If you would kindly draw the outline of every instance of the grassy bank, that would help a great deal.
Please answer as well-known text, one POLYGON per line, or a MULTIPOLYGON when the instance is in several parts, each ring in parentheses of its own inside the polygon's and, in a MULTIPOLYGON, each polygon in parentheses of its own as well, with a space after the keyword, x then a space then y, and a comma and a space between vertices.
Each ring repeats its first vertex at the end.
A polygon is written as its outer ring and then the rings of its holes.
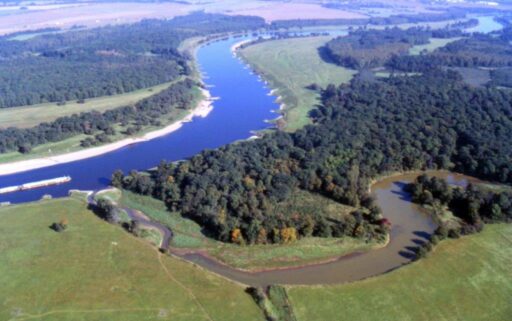
MULTIPOLYGON (((57 142, 53 142, 36 146, 32 148, 31 152, 27 154, 23 154, 18 152, 12 152, 0 154, 0 163, 5 163, 32 159, 46 157, 50 157, 58 155, 77 151, 87 149, 81 146, 81 141, 90 136, 81 134, 57 142)), ((116 134, 109 137, 111 141, 106 144, 124 139, 130 137, 135 137, 142 136, 147 133, 167 126, 185 117, 191 110, 175 109, 170 113, 159 118, 161 122, 162 126, 153 126, 149 125, 144 127, 138 132, 131 136, 125 134, 125 129, 133 124, 129 124, 124 127, 119 124, 114 124, 112 127, 116 130, 116 134)), ((194 88, 195 101, 192 105, 193 107, 203 98, 199 88, 194 88)), ((93 147, 101 146, 102 145, 92 146, 93 147)))
POLYGON ((391 273, 362 281, 338 286, 290 287, 288 293, 298 320, 365 320, 370 321, 403 320, 428 321, 432 320, 447 321, 463 320, 468 321, 509 321, 512 314, 512 268, 512 225, 487 225, 482 233, 464 237, 460 239, 443 241, 428 257, 391 273))
MULTIPOLYGON (((275 245, 261 245, 241 246, 219 242, 207 237, 202 233, 199 225, 192 221, 184 218, 178 213, 170 213, 162 202, 152 198, 131 193, 124 190, 121 202, 124 206, 140 210, 153 219, 169 227, 175 233, 171 245, 172 247, 184 250, 201 250, 213 257, 231 266, 243 269, 252 270, 296 266, 327 260, 336 257, 356 251, 366 251, 380 245, 373 242, 367 243, 362 240, 348 237, 342 238, 324 238, 308 237, 289 244, 275 245)), ((326 211, 329 216, 333 217, 341 215, 347 215, 353 208, 342 205, 323 197, 305 192, 293 196, 287 204, 282 204, 280 211, 294 210, 295 206, 305 209, 314 208, 318 211, 326 211)))
POLYGON ((418 55, 424 52, 431 52, 437 49, 445 46, 450 43, 461 39, 461 37, 456 37, 452 38, 448 38, 444 39, 436 38, 431 38, 428 44, 412 46, 409 50, 409 54, 412 55, 418 55))
POLYGON ((83 201, 69 198, 1 208, 2 224, 0 228, 0 283, 2 287, 0 294, 0 320, 120 320, 263 320, 263 314, 242 287, 186 262, 161 254, 150 244, 127 233, 120 228, 109 224, 99 219, 86 209, 83 201), (48 226, 66 217, 69 222, 68 229, 60 233, 54 232, 48 226))
POLYGON ((285 104, 284 116, 287 130, 293 131, 302 127, 310 122, 308 114, 319 102, 318 92, 305 88, 314 83, 323 86, 333 83, 337 84, 349 81, 355 73, 355 71, 322 61, 317 49, 324 45, 332 37, 316 37, 278 40, 265 42, 247 47, 239 51, 242 57, 259 73, 270 83, 271 88, 277 89, 277 95, 282 97, 281 103, 285 104))

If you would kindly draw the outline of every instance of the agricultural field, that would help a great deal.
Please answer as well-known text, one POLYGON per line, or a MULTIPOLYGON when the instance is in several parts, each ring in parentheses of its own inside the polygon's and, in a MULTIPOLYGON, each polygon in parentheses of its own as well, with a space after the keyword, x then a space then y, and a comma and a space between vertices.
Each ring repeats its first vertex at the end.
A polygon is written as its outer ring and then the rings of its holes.
POLYGON ((115 24, 135 22, 147 18, 171 18, 180 15, 184 15, 194 10, 195 7, 177 3, 114 3, 96 3, 93 2, 74 5, 49 8, 40 8, 43 6, 28 6, 28 10, 12 10, 6 15, 0 15, 0 35, 21 31, 32 30, 51 27, 66 28, 70 28, 76 25, 91 27, 97 27, 111 24, 115 24))
POLYGON ((377 321, 412 320, 419 321, 426 320, 453 321, 457 320, 474 321, 508 321, 512 313, 511 299, 512 295, 512 269, 512 226, 503 224, 487 225, 482 233, 464 237, 460 239, 443 241, 428 257, 410 265, 384 275, 353 283, 338 286, 290 287, 288 292, 297 320, 358 320, 377 321))
POLYGON ((158 252, 156 247, 127 233, 119 227, 104 222, 87 209, 84 201, 77 198, 68 198, 0 208, 3 223, 0 229, 0 282, 2 286, 0 320, 122 320, 264 320, 262 313, 249 295, 244 292, 244 287, 212 274, 194 265, 158 252), (49 228, 50 224, 64 219, 68 219, 68 229, 58 233, 49 228))
POLYGON ((76 113, 95 111, 102 112, 112 109, 133 104, 143 99, 159 93, 174 83, 183 79, 179 78, 178 80, 143 89, 138 90, 122 94, 88 99, 83 103, 79 103, 75 101, 70 101, 63 105, 57 105, 57 103, 47 103, 28 106, 24 106, 8 108, 0 108, 0 129, 10 127, 27 128, 36 126, 43 122, 50 122, 60 117, 69 116, 76 113))
POLYGON ((303 19, 351 19, 366 18, 367 16, 357 12, 348 10, 332 9, 324 7, 318 4, 304 3, 267 2, 260 1, 251 6, 245 5, 243 7, 233 11, 234 14, 241 15, 246 15, 259 16, 270 22, 278 20, 303 19))
MULTIPOLYGON (((164 203, 150 197, 138 195, 124 190, 120 201, 123 206, 140 210, 152 219, 169 227, 174 233, 171 246, 184 252, 196 249, 200 249, 205 251, 214 258, 231 266, 247 270, 256 270, 276 267, 297 266, 329 259, 357 251, 365 251, 382 245, 374 242, 367 243, 357 239, 347 237, 341 238, 330 238, 308 237, 289 244, 240 246, 229 243, 219 242, 205 236, 201 231, 201 227, 191 220, 183 218, 179 213, 169 213, 164 203)), ((306 192, 300 192, 292 197, 286 204, 282 204, 276 211, 294 211, 298 207, 308 209, 327 212, 329 216, 333 217, 341 215, 347 215, 353 208, 335 202, 323 197, 306 192)))
POLYGON ((338 84, 350 81, 356 71, 325 62, 320 56, 317 50, 332 38, 327 36, 325 37, 314 37, 269 41, 247 47, 239 51, 241 55, 251 66, 254 70, 270 83, 270 87, 277 89, 277 94, 283 98, 279 101, 285 105, 284 114, 286 130, 294 131, 311 122, 307 114, 319 103, 319 96, 318 92, 305 88, 314 83, 323 86, 333 83, 338 84))

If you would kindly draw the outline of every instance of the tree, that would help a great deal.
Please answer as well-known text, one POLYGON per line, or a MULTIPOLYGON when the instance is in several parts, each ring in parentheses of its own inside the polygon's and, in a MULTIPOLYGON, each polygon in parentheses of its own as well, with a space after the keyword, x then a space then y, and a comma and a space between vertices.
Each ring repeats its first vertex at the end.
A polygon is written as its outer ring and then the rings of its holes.
POLYGON ((234 229, 233 229, 231 233, 231 242, 240 245, 244 245, 245 243, 245 241, 242 234, 240 229, 238 228, 234 229))
POLYGON ((31 152, 32 148, 31 146, 27 144, 24 144, 20 146, 19 147, 18 151, 23 154, 27 154, 31 152))
POLYGON ((50 226, 51 229, 57 232, 61 232, 65 231, 68 227, 68 222, 67 218, 63 218, 58 222, 52 223, 50 226))
POLYGON ((289 228, 284 228, 280 230, 281 239, 282 243, 286 244, 291 243, 297 240, 297 232, 295 228, 293 227, 287 227, 289 228))
POLYGON ((123 187, 123 183, 124 173, 120 170, 116 170, 112 175, 111 181, 111 185, 118 188, 122 188, 123 187))
POLYGON ((101 217, 110 222, 113 222, 114 216, 114 206, 110 200, 103 198, 99 198, 96 203, 96 206, 98 210, 101 217))

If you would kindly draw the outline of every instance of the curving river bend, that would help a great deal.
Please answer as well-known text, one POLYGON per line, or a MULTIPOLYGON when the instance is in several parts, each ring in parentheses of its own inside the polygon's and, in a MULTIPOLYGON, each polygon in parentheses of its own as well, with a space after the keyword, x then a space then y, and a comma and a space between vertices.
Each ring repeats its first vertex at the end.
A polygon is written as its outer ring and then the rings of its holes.
MULTIPOLYGON (((410 202, 409 195, 403 191, 404 185, 412 181, 420 174, 419 172, 388 177, 381 180, 374 184, 371 189, 372 193, 377 199, 377 204, 381 207, 384 216, 390 220, 392 224, 390 242, 385 247, 362 253, 355 253, 339 258, 332 262, 296 268, 251 273, 233 269, 220 264, 213 260, 199 254, 183 255, 184 258, 219 274, 242 283, 252 285, 287 284, 324 284, 341 283, 355 281, 388 272, 410 262, 413 257, 413 248, 427 239, 437 226, 426 212, 422 210, 419 206, 410 202)), ((427 174, 445 178, 450 184, 464 186, 469 182, 478 180, 463 175, 440 171, 431 171, 427 174)))
MULTIPOLYGON (((78 161, 11 175, 0 176, 0 187, 16 185, 39 180, 68 175, 72 177, 72 183, 9 194, 0 195, 0 202, 20 203, 37 200, 47 193, 55 197, 67 196, 69 189, 96 190, 108 187, 111 173, 118 168, 127 171, 134 169, 145 169, 153 166, 163 159, 171 161, 187 158, 205 149, 216 148, 229 143, 252 136, 252 132, 270 127, 267 120, 277 117, 273 110, 279 109, 274 97, 268 95, 269 89, 237 59, 230 52, 231 46, 244 38, 225 40, 213 43, 198 50, 197 57, 207 85, 216 84, 209 89, 214 97, 221 97, 214 104, 214 108, 208 117, 195 119, 170 135, 123 148, 113 152, 96 157, 78 161)), ((416 175, 412 174, 386 178, 373 185, 372 190, 385 216, 392 222, 391 241, 386 247, 364 253, 354 253, 329 263, 289 269, 250 273, 239 271, 222 265, 198 254, 184 255, 184 258, 226 277, 249 285, 263 285, 275 283, 288 284, 315 284, 338 283, 358 280, 390 271, 410 261, 412 253, 411 248, 426 238, 435 228, 434 222, 419 208, 410 202, 407 195, 402 190, 404 183, 412 181, 416 175)), ((454 184, 466 184, 470 178, 459 175, 443 173, 435 173, 446 177, 454 184)))

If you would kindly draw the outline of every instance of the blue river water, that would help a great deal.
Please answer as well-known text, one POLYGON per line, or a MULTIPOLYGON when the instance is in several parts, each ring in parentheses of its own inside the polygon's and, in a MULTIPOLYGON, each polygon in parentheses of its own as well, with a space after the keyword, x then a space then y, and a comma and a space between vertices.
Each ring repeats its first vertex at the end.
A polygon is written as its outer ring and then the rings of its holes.
POLYGON ((275 119, 278 115, 273 111, 279 108, 275 101, 276 97, 269 96, 269 89, 240 61, 231 54, 230 49, 234 43, 244 40, 244 38, 232 38, 200 47, 197 53, 197 59, 201 70, 204 75, 206 85, 216 84, 209 89, 213 97, 220 97, 213 104, 214 108, 206 118, 194 118, 192 122, 186 123, 178 130, 168 135, 145 142, 133 145, 96 157, 20 173, 0 177, 0 187, 12 186, 35 181, 69 175, 73 180, 65 184, 0 195, 0 202, 18 203, 36 200, 47 194, 57 197, 66 196, 70 189, 92 190, 108 186, 112 172, 119 168, 125 172, 134 169, 147 169, 155 166, 162 160, 173 161, 187 158, 205 149, 211 149, 252 136, 251 132, 267 128, 271 125, 266 120, 275 119))

